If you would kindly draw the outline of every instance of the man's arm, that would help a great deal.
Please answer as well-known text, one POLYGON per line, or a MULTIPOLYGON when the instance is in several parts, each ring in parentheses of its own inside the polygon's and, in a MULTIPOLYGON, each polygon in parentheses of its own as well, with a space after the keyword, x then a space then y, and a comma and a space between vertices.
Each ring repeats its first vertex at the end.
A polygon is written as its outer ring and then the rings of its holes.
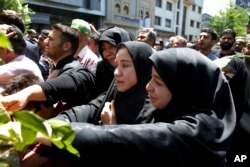
POLYGON ((0 101, 2 103, 6 110, 11 111, 17 111, 24 108, 30 100, 31 101, 42 101, 46 100, 46 97, 42 89, 39 85, 32 85, 14 94, 7 96, 1 96, 0 101))

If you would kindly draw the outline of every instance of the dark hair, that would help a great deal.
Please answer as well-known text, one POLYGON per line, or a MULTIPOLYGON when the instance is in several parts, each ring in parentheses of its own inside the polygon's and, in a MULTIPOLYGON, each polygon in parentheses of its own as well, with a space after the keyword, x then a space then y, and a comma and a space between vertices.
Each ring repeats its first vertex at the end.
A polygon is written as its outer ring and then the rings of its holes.
POLYGON ((236 32, 232 29, 226 29, 222 32, 221 37, 226 34, 231 34, 233 37, 234 39, 236 36, 236 32))
POLYGON ((217 34, 213 29, 209 28, 204 28, 200 31, 203 32, 210 33, 212 38, 212 40, 217 40, 218 38, 217 34))
MULTIPOLYGON (((39 77, 35 76, 33 73, 27 72, 16 76, 10 80, 8 84, 6 85, 4 91, 0 93, 4 96, 10 95, 16 93, 29 86, 39 83, 40 81, 39 77)), ((25 106, 24 110, 35 111, 37 111, 39 109, 41 102, 37 101, 31 101, 25 106)))
POLYGON ((22 32, 23 34, 25 31, 25 23, 20 13, 15 12, 17 11, 9 10, 2 10, 0 13, 0 23, 2 23, 10 25, 14 25, 19 28, 22 32))
POLYGON ((51 31, 50 29, 42 29, 40 35, 41 35, 45 38, 47 38, 49 34, 51 31))
POLYGON ((150 39, 154 39, 152 40, 156 41, 156 33, 153 28, 142 28, 138 30, 138 34, 142 32, 144 33, 148 33, 149 40, 150 39))
POLYGON ((62 34, 62 41, 65 42, 69 42, 71 43, 72 53, 73 55, 77 51, 79 43, 79 33, 74 29, 68 26, 64 25, 60 24, 62 23, 59 23, 55 24, 51 27, 54 29, 61 32, 62 34))
POLYGON ((19 28, 11 26, 7 29, 6 34, 9 34, 13 32, 14 34, 9 37, 9 39, 13 47, 14 51, 17 55, 21 55, 25 53, 26 49, 26 45, 27 46, 22 33, 19 29, 19 28))

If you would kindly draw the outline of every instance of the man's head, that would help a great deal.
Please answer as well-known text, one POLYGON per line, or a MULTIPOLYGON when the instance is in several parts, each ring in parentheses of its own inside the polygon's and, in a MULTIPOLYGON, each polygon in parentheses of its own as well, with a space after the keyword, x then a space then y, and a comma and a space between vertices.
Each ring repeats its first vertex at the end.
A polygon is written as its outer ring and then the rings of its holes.
POLYGON ((239 37, 241 36, 235 38, 234 51, 238 52, 242 52, 242 50, 246 45, 246 39, 243 37, 239 37))
POLYGON ((201 31, 201 32, 198 37, 198 45, 200 50, 206 50, 211 49, 216 42, 217 42, 217 37, 218 39, 216 32, 215 32, 210 28, 203 28, 201 31))
POLYGON ((59 23, 53 25, 52 30, 49 35, 47 39, 44 41, 45 45, 45 52, 44 54, 50 58, 54 63, 56 63, 63 58, 70 55, 74 55, 78 48, 79 42, 79 35, 77 31, 65 25, 59 23))
POLYGON ((89 37, 90 37, 91 33, 91 28, 89 23, 83 20, 79 19, 73 19, 70 27, 75 29, 79 32, 80 36, 79 41, 80 39, 80 44, 85 45, 83 46, 87 45, 89 37))
POLYGON ((4 24, 13 25, 17 26, 22 32, 23 34, 25 31, 25 23, 20 13, 15 12, 17 11, 9 10, 4 10, 0 12, 0 24, 4 24))
POLYGON ((0 24, 0 32, 4 34, 8 37, 13 48, 13 51, 10 50, 6 48, 0 48, 0 58, 6 63, 7 63, 14 59, 16 56, 24 54, 26 50, 26 43, 23 36, 22 32, 16 27, 5 24, 0 24))
POLYGON ((146 43, 148 44, 152 47, 154 47, 156 40, 156 32, 151 28, 143 28, 139 30, 138 33, 137 41, 141 41, 146 43))
MULTIPOLYGON (((18 92, 27 87, 38 83, 42 81, 36 76, 32 73, 25 71, 27 72, 20 72, 20 74, 11 79, 7 85, 6 84, 5 88, 1 94, 1 95, 5 96, 13 94, 18 92)), ((24 110, 33 111, 35 112, 36 111, 39 109, 41 102, 35 101, 33 102, 29 102, 24 109, 24 110)))
POLYGON ((187 41, 185 38, 179 35, 175 36, 173 40, 174 42, 173 43, 173 47, 177 48, 182 47, 186 47, 187 41))
POLYGON ((220 46, 222 50, 230 50, 234 44, 236 35, 236 32, 233 30, 231 29, 227 29, 223 31, 221 35, 220 42, 220 46))
POLYGON ((78 30, 82 33, 86 33, 89 37, 91 35, 91 31, 90 24, 87 22, 83 20, 79 19, 73 19, 71 24, 71 28, 73 28, 78 30))
POLYGON ((43 53, 45 49, 44 41, 48 36, 51 31, 52 30, 46 29, 42 29, 40 35, 38 37, 38 41, 37 41, 40 51, 43 53))

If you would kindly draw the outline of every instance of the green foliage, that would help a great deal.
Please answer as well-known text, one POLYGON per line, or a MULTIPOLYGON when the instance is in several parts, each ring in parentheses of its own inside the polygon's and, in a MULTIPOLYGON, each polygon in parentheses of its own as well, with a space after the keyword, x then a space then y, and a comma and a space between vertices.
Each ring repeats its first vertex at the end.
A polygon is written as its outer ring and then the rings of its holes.
POLYGON ((246 36, 246 27, 249 21, 249 18, 247 13, 247 9, 240 7, 236 7, 234 3, 231 0, 229 6, 225 11, 221 11, 220 10, 219 15, 214 15, 216 16, 212 17, 211 26, 218 34, 220 36, 223 31, 224 30, 229 28, 234 30, 236 32, 237 36, 246 36))
POLYGON ((12 47, 11 43, 6 35, 2 33, 0 33, 0 47, 2 48, 6 48, 11 51, 13 51, 13 47, 12 47))
POLYGON ((28 4, 24 4, 25 2, 25 0, 0 0, 0 11, 10 9, 8 10, 13 10, 17 12, 21 13, 22 16, 24 20, 27 27, 25 28, 28 29, 29 27, 29 25, 31 22, 30 14, 31 15, 35 13, 28 7, 28 4))
MULTIPOLYGON (((0 33, 0 47, 2 48, 6 48, 10 50, 11 51, 13 51, 13 47, 12 47, 11 43, 6 35, 2 33, 0 33)), ((0 65, 4 64, 3 60, 0 58, 0 65)))
POLYGON ((46 121, 42 118, 33 112, 25 111, 17 111, 10 115, 6 110, 0 110, 0 147, 6 145, 11 145, 13 150, 19 151, 23 151, 27 149, 31 145, 35 142, 38 132, 49 138, 55 146, 56 146, 60 149, 65 149, 71 153, 79 157, 80 155, 78 151, 71 145, 75 137, 74 132, 69 124, 65 122, 57 120, 50 120, 46 121))

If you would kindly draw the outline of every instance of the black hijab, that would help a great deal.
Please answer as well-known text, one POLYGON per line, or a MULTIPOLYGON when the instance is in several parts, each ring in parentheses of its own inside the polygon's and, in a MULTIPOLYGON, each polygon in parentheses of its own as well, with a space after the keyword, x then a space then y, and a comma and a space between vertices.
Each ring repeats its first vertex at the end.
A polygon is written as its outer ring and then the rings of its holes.
POLYGON ((129 42, 120 43, 117 47, 117 53, 121 48, 125 47, 128 51, 133 61, 136 73, 137 80, 137 84, 125 92, 117 92, 115 81, 113 81, 106 93, 106 96, 98 112, 97 117, 94 122, 97 123, 97 120, 100 120, 100 114, 104 106, 105 102, 110 101, 114 99, 115 101, 115 108, 116 114, 117 124, 131 124, 147 122, 153 117, 150 116, 152 112, 145 106, 151 107, 148 97, 146 89, 146 85, 150 79, 151 68, 152 66, 149 57, 153 52, 151 47, 147 44, 143 42, 133 41, 127 41, 129 42))
POLYGON ((241 118, 243 113, 247 113, 249 111, 250 93, 249 91, 250 87, 250 81, 249 74, 246 67, 243 59, 237 58, 233 58, 228 62, 229 63, 225 66, 230 69, 230 71, 234 74, 229 80, 229 82, 233 97, 234 100, 237 117, 237 123, 241 118))
MULTIPOLYGON (((150 59, 153 63, 156 70, 167 86, 171 92, 173 97, 165 112, 164 111, 165 116, 160 118, 159 117, 159 121, 164 119, 172 121, 184 115, 186 115, 197 110, 201 111, 207 114, 212 114, 213 112, 217 118, 223 119, 230 118, 230 121, 235 122, 234 117, 235 112, 232 98, 230 89, 227 81, 221 71, 217 66, 217 65, 206 59, 203 55, 196 51, 192 49, 186 48, 179 48, 177 49, 170 49, 158 52, 152 55, 150 59)), ((233 128, 235 126, 231 123, 228 124, 233 128)))
MULTIPOLYGON (((129 33, 125 30, 121 28, 115 26, 113 27, 109 27, 104 30, 101 34, 99 38, 99 52, 103 58, 102 51, 102 42, 104 42, 104 41, 109 43, 116 47, 119 43, 127 41, 132 41, 132 39, 130 37, 129 33)), ((113 69, 113 68, 104 58, 103 61, 107 64, 113 69)))
MULTIPOLYGON (((117 122, 119 124, 125 123, 128 124, 140 123, 144 122, 148 119, 150 119, 150 118, 145 112, 141 112, 144 106, 145 99, 148 99, 147 91, 146 90, 146 85, 150 79, 151 69, 152 66, 150 62, 149 57, 153 52, 151 47, 147 44, 142 42, 131 41, 119 44, 117 48, 117 53, 123 46, 126 47, 133 61, 136 73, 137 79, 137 84, 125 92, 117 92, 115 99, 115 107, 117 122)), ((146 101, 149 102, 148 100, 146 101)))

